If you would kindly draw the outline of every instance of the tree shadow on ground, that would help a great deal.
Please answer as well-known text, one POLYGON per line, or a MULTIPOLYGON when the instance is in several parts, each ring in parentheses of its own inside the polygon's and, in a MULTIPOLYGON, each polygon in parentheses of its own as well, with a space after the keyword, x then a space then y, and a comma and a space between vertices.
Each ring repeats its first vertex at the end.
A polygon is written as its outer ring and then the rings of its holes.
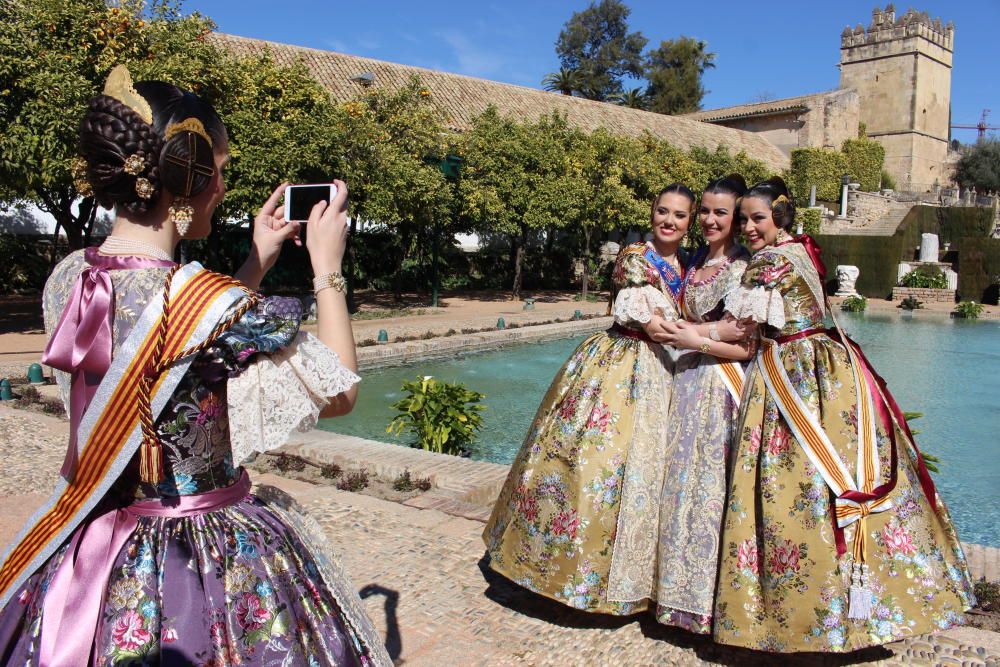
POLYGON ((691 650, 702 660, 735 667, 770 667, 779 663, 783 667, 835 667, 884 660, 894 655, 886 648, 873 648, 846 654, 801 653, 779 655, 718 644, 710 638, 658 623, 651 612, 643 612, 630 616, 618 616, 590 613, 574 609, 517 585, 489 568, 489 556, 485 554, 478 564, 488 586, 485 594, 487 598, 517 613, 562 627, 577 629, 617 629, 632 623, 638 623, 642 634, 648 638, 691 650))
POLYGON ((31 295, 29 296, 5 296, 0 299, 0 334, 15 333, 42 333, 44 329, 41 299, 41 295, 31 295))

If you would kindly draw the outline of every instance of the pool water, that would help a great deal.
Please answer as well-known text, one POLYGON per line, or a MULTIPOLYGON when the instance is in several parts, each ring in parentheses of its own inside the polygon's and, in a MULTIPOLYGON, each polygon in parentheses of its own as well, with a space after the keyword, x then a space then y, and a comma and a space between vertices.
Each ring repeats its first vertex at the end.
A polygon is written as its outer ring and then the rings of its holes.
MULTIPOLYGON (((911 425, 920 431, 916 438, 921 449, 941 458, 940 472, 933 476, 951 512, 962 540, 1000 547, 1000 369, 1000 322, 909 318, 892 315, 843 314, 840 321, 849 334, 858 341, 878 372, 884 377, 903 410, 925 413, 911 425)), ((471 389, 485 394, 484 425, 472 447, 472 458, 509 464, 516 454, 538 406, 556 372, 583 337, 541 343, 519 345, 495 351, 364 373, 357 406, 349 416, 321 421, 319 428, 386 442, 408 445, 411 438, 405 433, 398 437, 386 433, 385 428, 396 413, 389 406, 403 397, 400 383, 426 375, 450 382, 461 382, 471 389)))

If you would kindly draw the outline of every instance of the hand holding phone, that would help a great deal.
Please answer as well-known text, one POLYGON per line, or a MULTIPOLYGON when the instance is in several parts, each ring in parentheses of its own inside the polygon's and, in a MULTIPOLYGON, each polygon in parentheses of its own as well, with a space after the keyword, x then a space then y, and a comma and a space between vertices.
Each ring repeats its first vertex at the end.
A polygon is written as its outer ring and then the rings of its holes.
POLYGON ((336 197, 338 189, 336 183, 314 184, 288 185, 285 190, 284 219, 291 222, 304 222, 308 221, 314 206, 320 202, 325 202, 328 206, 336 197))
POLYGON ((310 258, 315 274, 320 275, 330 272, 340 272, 346 245, 348 231, 347 208, 347 186, 341 181, 335 181, 330 201, 320 200, 313 207, 307 218, 307 224, 303 228, 305 232, 305 244, 310 254, 310 258))

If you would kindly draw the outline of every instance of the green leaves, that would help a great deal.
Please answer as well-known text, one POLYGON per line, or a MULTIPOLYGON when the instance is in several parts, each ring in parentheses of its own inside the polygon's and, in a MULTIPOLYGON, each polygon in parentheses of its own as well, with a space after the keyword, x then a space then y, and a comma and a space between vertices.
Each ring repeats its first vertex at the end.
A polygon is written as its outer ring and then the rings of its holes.
POLYGON ((690 37, 682 36, 676 39, 662 41, 659 47, 649 52, 646 57, 646 76, 649 82, 647 94, 649 99, 649 110, 665 114, 680 114, 701 110, 701 102, 706 92, 702 84, 702 77, 706 69, 714 68, 715 54, 708 52, 706 43, 690 37))
POLYGON ((482 419, 480 412, 486 408, 478 403, 485 395, 468 389, 460 383, 440 382, 429 375, 419 380, 403 382, 402 390, 410 394, 390 407, 403 413, 394 418, 387 427, 386 432, 398 435, 405 430, 416 437, 416 446, 429 451, 466 456, 470 444, 478 430, 482 429, 482 419))
POLYGON ((964 147, 955 171, 955 180, 964 188, 974 188, 980 193, 1000 191, 1000 141, 994 138, 981 140, 969 147, 964 147))

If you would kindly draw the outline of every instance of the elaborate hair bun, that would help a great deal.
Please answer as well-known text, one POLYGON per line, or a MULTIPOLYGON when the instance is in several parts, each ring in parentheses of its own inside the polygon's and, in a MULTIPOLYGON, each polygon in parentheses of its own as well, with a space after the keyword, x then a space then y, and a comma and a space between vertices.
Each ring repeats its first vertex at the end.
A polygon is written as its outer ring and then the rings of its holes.
POLYGON ((795 205, 790 192, 783 179, 777 176, 772 177, 753 186, 746 192, 746 197, 760 198, 766 201, 771 208, 773 219, 776 225, 787 231, 793 228, 795 220, 795 205))
POLYGON ((121 207, 135 214, 143 214, 151 208, 159 194, 158 163, 162 142, 154 129, 131 108, 114 97, 102 94, 91 100, 79 129, 79 152, 86 162, 86 178, 98 203, 107 208, 121 207))
POLYGON ((204 191, 215 175, 214 149, 225 150, 228 142, 225 126, 212 106, 196 95, 171 84, 159 81, 141 81, 133 84, 126 68, 120 66, 111 71, 104 93, 91 100, 79 128, 79 149, 81 157, 74 166, 74 177, 81 193, 92 192, 98 203, 107 208, 118 207, 140 216, 151 210, 165 191, 177 197, 192 197, 204 191))
POLYGON ((741 175, 737 173, 731 173, 725 177, 725 179, 735 184, 741 188, 744 193, 747 188, 747 184, 745 178, 741 175))
POLYGON ((738 200, 747 192, 747 186, 745 180, 741 175, 734 173, 710 181, 706 186, 703 193, 726 194, 733 195, 738 200))
POLYGON ((159 160, 160 178, 165 189, 177 197, 192 197, 202 192, 210 184, 215 171, 215 165, 212 145, 207 137, 196 131, 188 129, 182 129, 177 131, 168 131, 169 137, 163 147, 159 160))

